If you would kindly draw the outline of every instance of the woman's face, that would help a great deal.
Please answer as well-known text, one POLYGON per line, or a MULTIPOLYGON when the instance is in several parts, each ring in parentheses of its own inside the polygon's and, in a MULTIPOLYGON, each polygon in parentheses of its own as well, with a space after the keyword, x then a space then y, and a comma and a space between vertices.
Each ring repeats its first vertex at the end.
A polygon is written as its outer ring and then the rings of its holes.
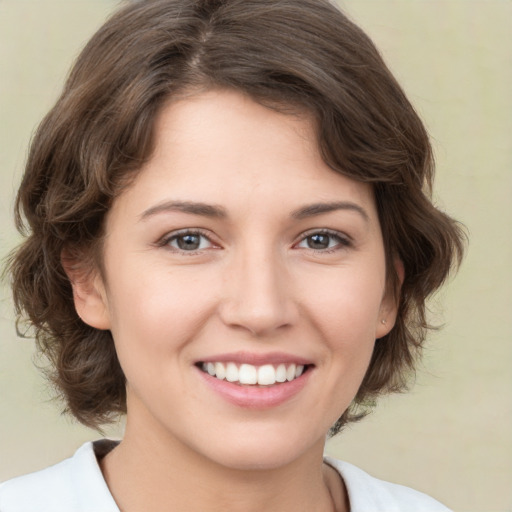
POLYGON ((156 121, 156 150, 133 184, 117 198, 107 218, 103 278, 95 276, 92 287, 75 288, 76 307, 83 319, 96 327, 110 329, 127 382, 128 409, 127 432, 136 432, 233 468, 276 467, 322 449, 326 433, 354 398, 370 361, 375 339, 385 335, 394 323, 395 303, 386 295, 383 241, 371 187, 333 172, 321 159, 310 119, 276 113, 235 92, 212 91, 166 105, 156 121))

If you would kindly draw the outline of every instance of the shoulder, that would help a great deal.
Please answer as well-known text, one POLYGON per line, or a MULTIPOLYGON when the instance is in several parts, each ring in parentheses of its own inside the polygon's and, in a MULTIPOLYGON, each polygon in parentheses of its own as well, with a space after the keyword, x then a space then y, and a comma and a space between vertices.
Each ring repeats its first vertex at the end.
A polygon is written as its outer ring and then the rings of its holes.
POLYGON ((346 485, 352 512, 408 512, 412 511, 419 512, 450 512, 449 508, 427 495, 407 487, 377 479, 351 464, 328 457, 324 457, 325 462, 338 471, 346 485))
POLYGON ((74 512, 94 510, 100 512, 119 512, 104 480, 96 458, 93 443, 86 443, 70 458, 40 471, 12 479, 0 484, 0 512, 74 512))

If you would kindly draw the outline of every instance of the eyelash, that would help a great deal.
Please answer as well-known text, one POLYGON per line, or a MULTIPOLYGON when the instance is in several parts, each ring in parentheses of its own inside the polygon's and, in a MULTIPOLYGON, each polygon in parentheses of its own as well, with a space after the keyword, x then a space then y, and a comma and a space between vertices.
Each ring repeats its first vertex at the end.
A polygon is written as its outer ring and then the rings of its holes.
MULTIPOLYGON (((171 233, 161 239, 157 244, 160 247, 167 247, 171 250, 189 256, 197 255, 206 249, 213 248, 218 248, 207 233, 200 229, 185 229, 171 233), (173 247, 170 243, 186 236, 196 236, 207 240, 212 247, 204 248, 200 247, 194 250, 188 250, 178 247, 173 247)), ((343 249, 351 247, 353 245, 349 237, 338 232, 326 229, 312 230, 302 234, 298 242, 292 246, 297 249, 301 243, 307 243, 308 239, 314 236, 327 236, 332 240, 334 239, 338 241, 334 246, 321 249, 317 249, 310 247, 304 247, 304 249, 311 250, 318 254, 330 254, 343 249)))
POLYGON ((294 245, 297 246, 302 243, 307 242, 308 239, 316 235, 324 236, 328 236, 331 240, 334 239, 338 241, 334 246, 321 249, 317 249, 310 247, 305 247, 305 249, 311 250, 318 254, 330 254, 338 251, 343 249, 352 247, 352 242, 349 237, 339 232, 331 230, 325 229, 318 230, 313 230, 302 234, 300 240, 294 245))
POLYGON ((199 229, 184 229, 179 231, 171 233, 164 237, 159 241, 157 245, 161 247, 167 247, 171 250, 188 256, 192 256, 198 254, 206 248, 198 248, 194 250, 186 250, 179 247, 173 247, 170 242, 176 241, 181 238, 188 236, 196 236, 207 240, 214 248, 216 244, 212 241, 210 236, 205 232, 199 229))

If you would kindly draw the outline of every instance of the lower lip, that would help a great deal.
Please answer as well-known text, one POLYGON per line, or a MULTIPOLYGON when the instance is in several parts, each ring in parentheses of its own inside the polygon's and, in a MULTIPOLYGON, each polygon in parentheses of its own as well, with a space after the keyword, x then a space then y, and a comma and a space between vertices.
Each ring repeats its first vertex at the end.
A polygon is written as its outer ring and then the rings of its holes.
POLYGON ((227 401, 237 406, 250 409, 265 409, 278 406, 290 400, 302 390, 309 379, 312 369, 310 368, 299 377, 291 381, 268 386, 255 386, 241 385, 218 379, 208 374, 197 368, 197 370, 204 381, 209 387, 227 401))

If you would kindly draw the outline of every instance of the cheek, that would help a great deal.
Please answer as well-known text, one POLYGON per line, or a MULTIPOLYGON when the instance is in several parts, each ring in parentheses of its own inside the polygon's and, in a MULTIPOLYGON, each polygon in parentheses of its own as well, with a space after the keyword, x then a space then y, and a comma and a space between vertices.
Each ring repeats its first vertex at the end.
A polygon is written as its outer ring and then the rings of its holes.
MULTIPOLYGON (((352 268, 350 272, 336 272, 337 276, 325 280, 322 294, 316 293, 316 299, 310 301, 307 311, 313 335, 320 335, 320 343, 322 344, 319 374, 322 378, 321 385, 322 392, 320 398, 317 397, 317 407, 324 411, 325 427, 329 428, 349 406, 359 389, 371 359, 375 343, 375 326, 378 321, 383 286, 379 284, 381 280, 377 274, 370 271, 358 274, 352 268)), ((302 318, 308 318, 305 313, 302 318)))
MULTIPOLYGON (((111 273, 111 284, 109 292, 109 311, 111 316, 112 332, 122 366, 128 365, 137 364, 141 370, 140 361, 150 361, 154 364, 163 363, 165 359, 179 357, 187 343, 201 327, 203 319, 207 317, 214 306, 213 290, 214 285, 205 281, 203 277, 196 272, 178 271, 173 272, 168 269, 135 265, 133 273, 121 263, 111 273), (138 277, 128 280, 121 277, 131 274, 138 277)), ((150 364, 147 371, 151 371, 150 364)))
POLYGON ((337 269, 327 274, 321 279, 317 275, 315 281, 316 292, 311 289, 303 292, 305 297, 310 297, 308 307, 317 324, 326 335, 327 339, 333 344, 333 348, 346 348, 347 344, 356 344, 365 340, 369 340, 373 343, 375 339, 375 330, 378 322, 384 289, 384 272, 375 271, 368 267, 361 269, 347 268, 337 269))
POLYGON ((326 369, 327 380, 324 387, 325 397, 325 408, 332 412, 330 419, 334 421, 348 406, 357 392, 367 370, 374 349, 381 302, 384 289, 384 278, 379 271, 374 271, 369 267, 359 270, 352 268, 341 269, 325 280, 321 296, 316 292, 317 299, 310 302, 309 317, 314 323, 314 329, 320 333, 324 347, 322 367, 326 369))

